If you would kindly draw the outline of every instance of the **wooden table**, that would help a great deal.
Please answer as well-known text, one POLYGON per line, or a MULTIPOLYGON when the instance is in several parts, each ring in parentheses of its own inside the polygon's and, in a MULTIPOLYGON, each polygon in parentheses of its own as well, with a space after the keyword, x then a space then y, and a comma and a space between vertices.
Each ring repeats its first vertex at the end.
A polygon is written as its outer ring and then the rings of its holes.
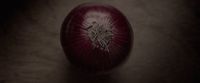
MULTIPOLYGON (((19 4, 19 2, 7 10, 14 9, 11 11, 3 11, 2 17, 6 16, 10 18, 1 19, 0 32, 0 83, 194 83, 198 81, 200 75, 199 60, 200 40, 199 11, 198 0, 192 0, 188 1, 184 0, 103 0, 99 1, 89 0, 30 0, 30 2, 22 0, 23 4, 19 4), (114 6, 124 13, 130 22, 134 31, 134 46, 131 55, 125 63, 112 73, 104 75, 89 75, 86 73, 81 73, 71 66, 66 57, 61 47, 59 35, 62 22, 71 9, 84 2, 89 2, 106 3, 114 6)), ((9 6, 10 2, 6 4, 9 6)))

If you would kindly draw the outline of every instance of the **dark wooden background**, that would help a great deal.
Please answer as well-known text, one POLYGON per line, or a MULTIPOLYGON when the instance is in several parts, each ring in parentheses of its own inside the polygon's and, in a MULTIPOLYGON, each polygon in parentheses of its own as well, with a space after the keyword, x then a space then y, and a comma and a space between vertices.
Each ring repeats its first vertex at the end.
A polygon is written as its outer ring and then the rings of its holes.
POLYGON ((200 8, 198 0, 101 0, 97 1, 93 0, 1 0, 0 3, 1 7, 0 18, 0 83, 199 83, 200 75, 200 67, 199 63, 200 57, 200 8), (81 73, 71 66, 64 54, 60 44, 60 40, 59 37, 61 25, 64 19, 71 9, 80 4, 87 2, 107 3, 114 6, 124 13, 130 22, 134 31, 134 46, 130 57, 125 63, 112 73, 104 75, 89 75, 86 73, 81 73))

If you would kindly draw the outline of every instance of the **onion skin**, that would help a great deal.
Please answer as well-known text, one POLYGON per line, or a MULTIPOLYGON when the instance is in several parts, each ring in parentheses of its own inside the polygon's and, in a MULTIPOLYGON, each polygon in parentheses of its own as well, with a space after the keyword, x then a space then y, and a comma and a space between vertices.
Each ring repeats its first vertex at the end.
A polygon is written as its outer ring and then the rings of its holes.
POLYGON ((89 71, 106 71, 114 68, 119 65, 124 61, 126 60, 127 56, 129 56, 130 51, 132 47, 133 37, 133 32, 131 27, 125 16, 119 11, 115 8, 109 5, 101 4, 87 3, 89 4, 82 4, 73 9, 64 20, 61 31, 61 43, 65 53, 71 63, 83 69, 85 69, 89 71))

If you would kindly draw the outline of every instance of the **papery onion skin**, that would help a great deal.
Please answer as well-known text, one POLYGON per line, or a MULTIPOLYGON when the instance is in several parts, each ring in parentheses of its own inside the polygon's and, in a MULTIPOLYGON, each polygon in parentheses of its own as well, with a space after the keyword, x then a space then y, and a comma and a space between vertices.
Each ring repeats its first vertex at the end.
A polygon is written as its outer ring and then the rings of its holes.
POLYGON ((132 47, 133 39, 133 32, 131 26, 125 16, 119 11, 115 8, 109 5, 101 4, 88 3, 86 4, 82 4, 72 10, 69 14, 65 19, 62 26, 61 33, 61 43, 65 53, 68 58, 72 64, 74 64, 77 66, 90 71, 104 71, 112 69, 117 66, 121 64, 126 58, 129 54, 132 47))

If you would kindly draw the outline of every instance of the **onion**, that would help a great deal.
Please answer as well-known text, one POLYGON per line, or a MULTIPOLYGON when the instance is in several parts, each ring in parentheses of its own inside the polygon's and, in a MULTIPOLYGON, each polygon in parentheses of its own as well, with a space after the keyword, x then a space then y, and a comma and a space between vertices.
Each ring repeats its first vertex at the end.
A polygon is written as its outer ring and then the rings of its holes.
POLYGON ((128 56, 132 46, 133 35, 131 26, 130 25, 126 18, 120 11, 113 7, 109 5, 101 4, 95 4, 90 3, 86 4, 82 4, 72 10, 69 14, 65 19, 62 26, 61 33, 61 43, 65 53, 71 63, 81 68, 86 69, 90 71, 104 71, 112 69, 122 63, 126 58, 128 56))

